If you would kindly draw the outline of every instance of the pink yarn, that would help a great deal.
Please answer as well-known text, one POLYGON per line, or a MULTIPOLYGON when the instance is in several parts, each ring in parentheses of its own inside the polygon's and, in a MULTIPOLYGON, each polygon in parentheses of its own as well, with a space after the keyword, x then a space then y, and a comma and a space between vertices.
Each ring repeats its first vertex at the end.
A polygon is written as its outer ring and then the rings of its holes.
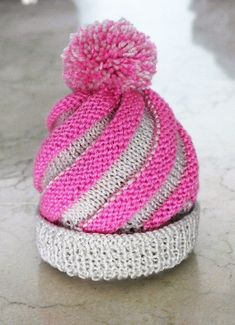
MULTIPOLYGON (((107 116, 114 108, 115 99, 116 98, 108 94, 100 94, 98 93, 91 97, 81 105, 81 97, 77 98, 76 112, 71 116, 62 124, 55 129, 54 132, 49 135, 42 144, 36 158, 34 166, 34 182, 35 186, 39 191, 43 191, 42 181, 45 171, 48 165, 52 160, 55 157, 63 150, 67 148, 73 141, 84 134, 87 130, 91 128, 93 124, 107 116)), ((49 117, 49 129, 53 124, 52 122, 54 118, 53 110, 49 117)), ((66 106, 62 109, 67 110, 68 105, 66 99, 62 103, 66 106)), ((56 111, 58 106, 54 107, 56 111)))
POLYGON ((41 198, 40 207, 41 214, 51 221, 55 221, 59 219, 66 208, 69 208, 81 195, 83 193, 89 189, 116 160, 126 148, 133 134, 139 123, 144 111, 144 102, 142 97, 140 94, 133 92, 129 92, 123 95, 123 100, 116 114, 102 135, 72 167, 68 170, 67 170, 44 191, 41 198))
POLYGON ((83 230, 89 232, 112 233, 116 231, 132 217, 134 213, 138 211, 152 196, 157 191, 168 175, 172 167, 176 157, 176 126, 174 117, 170 108, 159 96, 153 93, 152 94, 147 91, 146 94, 146 104, 149 108, 149 100, 153 106, 154 114, 157 114, 160 121, 160 137, 158 146, 150 160, 149 165, 144 167, 138 178, 119 195, 105 208, 93 218, 88 221, 87 224, 83 225, 83 230))
POLYGON ((88 97, 81 93, 73 93, 66 96, 57 102, 52 108, 47 118, 47 127, 50 132, 56 127, 57 127, 61 124, 78 109, 81 105, 87 98, 88 97))
POLYGON ((170 107, 158 94, 147 88, 156 69, 156 48, 146 35, 137 31, 129 22, 122 20, 115 22, 109 20, 85 27, 72 36, 71 40, 63 55, 64 61, 64 80, 74 92, 60 100, 52 109, 47 119, 49 134, 42 144, 36 156, 34 167, 34 185, 42 193, 40 203, 40 214, 49 221, 62 224, 65 213, 68 218, 71 211, 75 222, 72 226, 84 232, 109 234, 122 232, 125 227, 140 210, 146 208, 147 219, 143 219, 134 231, 149 231, 163 226, 190 203, 195 203, 198 191, 198 164, 196 154, 191 139, 183 128, 176 120, 170 107), (161 190, 165 190, 153 210, 151 205, 153 199, 161 190), (178 157, 178 144, 180 138, 184 154, 178 157), (176 171, 177 176, 171 176, 177 160, 180 165, 176 171), (92 202, 85 197, 92 192, 92 202), (82 218, 76 215, 77 210, 82 212, 82 218), (139 160, 140 148, 144 154, 139 160), (100 188, 99 181, 105 179, 100 188), (131 148, 129 156, 125 153, 131 148), (129 159, 131 153, 135 159, 129 159), (169 175, 173 178, 168 183, 169 175), (94 190, 97 184, 99 191, 94 190))
POLYGON ((156 50, 155 46, 146 35, 136 30, 133 25, 126 20, 122 19, 117 22, 107 20, 102 23, 93 24, 81 29, 78 33, 71 35, 71 40, 68 46, 64 51, 63 55, 64 63, 64 79, 66 83, 71 89, 92 92, 102 89, 116 89, 123 91, 130 89, 143 89, 150 85, 152 76, 156 71, 156 50))
POLYGON ((186 168, 182 177, 179 185, 177 188, 162 206, 153 215, 144 225, 144 229, 147 230, 155 229, 166 223, 170 218, 180 212, 181 208, 188 202, 190 201, 194 203, 196 199, 197 194, 199 185, 198 182, 198 163, 195 151, 190 137, 178 122, 177 128, 180 136, 184 143, 187 163, 186 168))

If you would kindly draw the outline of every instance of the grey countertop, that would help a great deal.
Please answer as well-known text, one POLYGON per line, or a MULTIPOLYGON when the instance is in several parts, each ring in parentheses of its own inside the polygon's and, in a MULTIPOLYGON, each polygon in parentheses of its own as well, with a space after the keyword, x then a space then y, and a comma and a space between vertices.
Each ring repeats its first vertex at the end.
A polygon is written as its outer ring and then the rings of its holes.
POLYGON ((235 152, 234 148, 235 92, 235 1, 185 0, 178 2, 160 0, 147 2, 141 0, 136 6, 129 0, 118 7, 116 1, 95 1, 92 5, 89 0, 79 2, 39 0, 36 5, 24 6, 18 1, 0 1, 0 47, 1 51, 0 68, 0 224, 0 325, 62 324, 156 325, 182 325, 235 324, 235 152), (175 114, 192 136, 197 150, 200 164, 200 185, 201 221, 197 246, 188 259, 174 269, 151 278, 116 282, 92 282, 68 277, 41 261, 36 250, 34 229, 39 197, 32 185, 32 165, 34 156, 39 144, 45 135, 44 120, 51 105, 68 92, 62 81, 60 55, 68 40, 68 34, 76 29, 77 21, 87 22, 105 15, 108 19, 118 14, 123 15, 130 19, 145 32, 150 34, 158 47, 159 58, 158 73, 152 86, 171 104, 175 114), (142 14, 146 4, 146 14, 142 14))

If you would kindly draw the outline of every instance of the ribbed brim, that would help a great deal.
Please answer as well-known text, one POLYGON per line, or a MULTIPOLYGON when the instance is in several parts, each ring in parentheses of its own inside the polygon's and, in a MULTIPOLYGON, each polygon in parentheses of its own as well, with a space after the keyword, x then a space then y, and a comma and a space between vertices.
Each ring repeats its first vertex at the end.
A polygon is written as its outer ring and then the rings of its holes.
POLYGON ((166 269, 170 269, 184 260, 193 249, 197 238, 199 219, 199 206, 197 203, 193 210, 188 214, 177 221, 171 223, 158 230, 150 231, 142 233, 126 234, 104 234, 79 232, 55 225, 39 217, 36 228, 37 246, 42 259, 61 271, 66 273, 71 276, 77 276, 84 279, 103 280, 134 278, 155 274, 166 269))

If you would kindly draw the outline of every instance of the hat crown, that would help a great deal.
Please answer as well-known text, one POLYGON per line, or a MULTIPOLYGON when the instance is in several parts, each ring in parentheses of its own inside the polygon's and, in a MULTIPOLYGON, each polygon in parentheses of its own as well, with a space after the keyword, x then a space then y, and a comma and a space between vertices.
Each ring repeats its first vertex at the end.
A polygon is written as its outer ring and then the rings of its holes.
POLYGON ((53 107, 48 117, 47 123, 49 134, 43 143, 35 159, 34 178, 36 188, 41 192, 40 211, 42 216, 52 222, 56 222, 79 231, 103 233, 122 233, 147 231, 161 227, 178 214, 190 210, 196 199, 198 188, 198 166, 196 154, 190 138, 177 120, 168 104, 156 93, 149 89, 144 89, 150 84, 152 75, 155 71, 156 51, 149 38, 135 29, 131 24, 124 20, 116 22, 107 21, 89 26, 72 36, 70 44, 64 53, 64 76, 66 83, 75 91, 61 100, 53 107))

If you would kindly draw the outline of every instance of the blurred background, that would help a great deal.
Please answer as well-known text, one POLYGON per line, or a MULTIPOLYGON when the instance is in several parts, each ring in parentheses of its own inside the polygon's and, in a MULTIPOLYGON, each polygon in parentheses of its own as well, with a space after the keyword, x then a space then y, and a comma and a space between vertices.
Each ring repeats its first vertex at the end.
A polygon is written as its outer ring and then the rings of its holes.
POLYGON ((159 0, 78 0, 74 1, 64 0, 0 0, 0 292, 0 325, 39 324, 109 324, 116 325, 133 324, 182 325, 235 324, 235 152, 234 148, 235 92, 235 0, 183 0, 179 1, 159 0), (122 17, 129 19, 138 29, 151 36, 158 49, 158 71, 153 81, 153 88, 164 97, 192 137, 197 151, 200 164, 200 185, 201 221, 198 242, 195 252, 184 262, 173 270, 149 279, 104 283, 97 283, 69 278, 41 261, 36 250, 34 228, 39 197, 32 185, 32 166, 35 153, 46 132, 44 125, 45 118, 51 106, 60 98, 69 92, 62 80, 60 55, 68 42, 70 33, 75 31, 82 25, 107 18, 116 20, 122 17))

